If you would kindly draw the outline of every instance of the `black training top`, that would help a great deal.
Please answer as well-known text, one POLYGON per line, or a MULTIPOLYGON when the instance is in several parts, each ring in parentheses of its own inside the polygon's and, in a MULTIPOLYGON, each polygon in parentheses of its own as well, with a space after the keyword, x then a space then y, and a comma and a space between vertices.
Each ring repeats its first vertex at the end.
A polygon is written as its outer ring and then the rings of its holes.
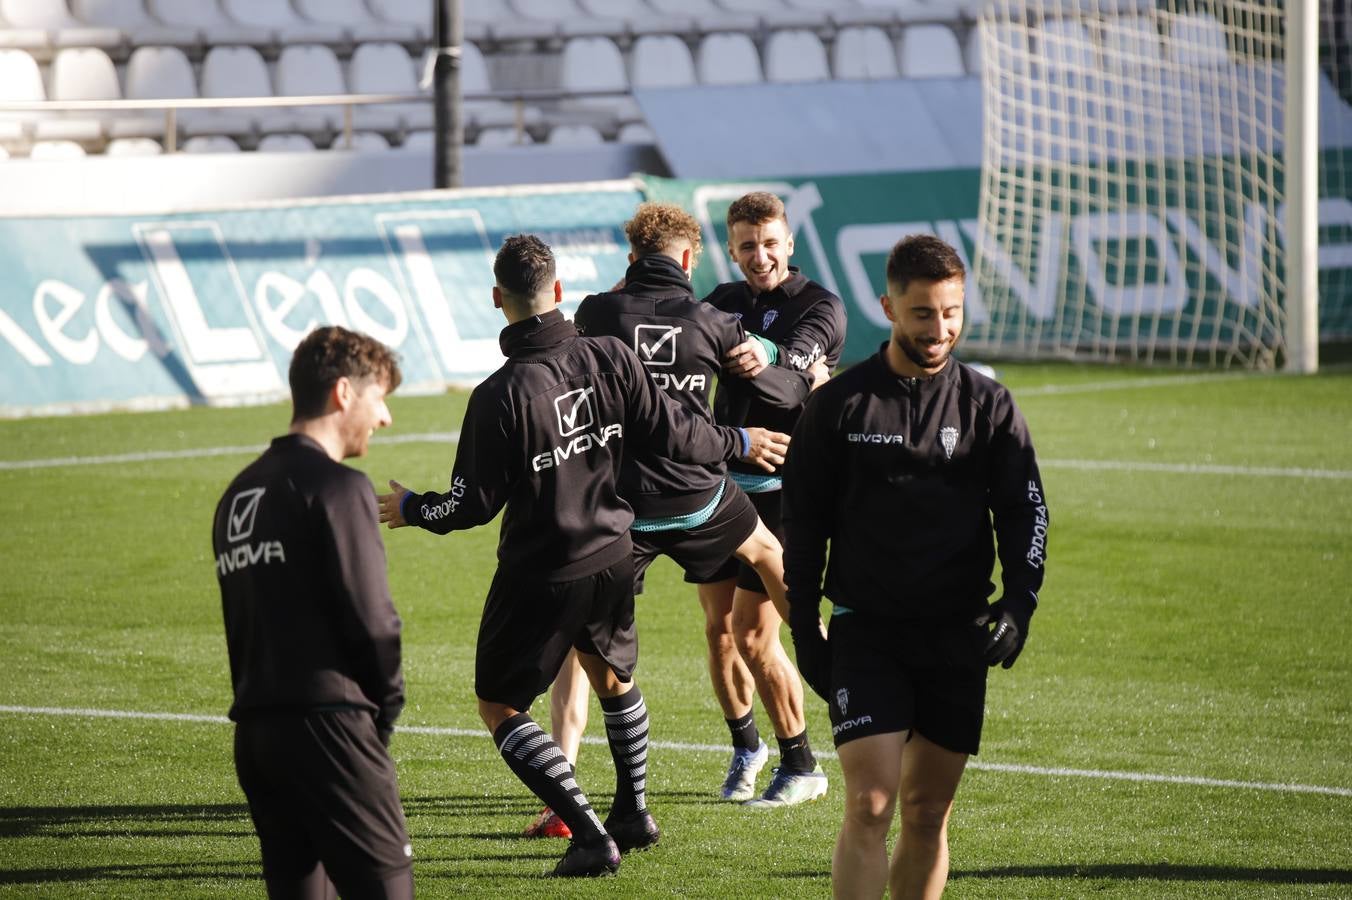
MULTIPOLYGON (((841 299, 824 287, 801 274, 796 267, 790 267, 788 278, 773 290, 754 295, 746 281, 721 284, 705 300, 719 309, 737 316, 746 330, 766 338, 776 346, 776 366, 804 372, 818 359, 824 358, 831 369, 837 365, 844 346, 846 331, 846 313, 841 299)), ((801 411, 801 405, 785 408, 777 408, 745 393, 725 392, 720 389, 714 403, 715 419, 721 424, 742 426, 754 425, 790 433, 801 411)), ((734 463, 733 470, 762 474, 752 467, 734 463)))
POLYGON ((997 536, 1005 596, 1026 595, 1035 603, 1043 578, 1048 516, 1033 446, 1024 420, 1007 388, 952 359, 938 375, 928 379, 897 377, 881 352, 827 382, 810 397, 792 437, 784 473, 783 515, 786 531, 785 571, 790 603, 796 610, 817 609, 828 540, 831 553, 825 576, 825 596, 840 606, 905 618, 964 617, 979 614, 993 590, 994 540, 997 536))
POLYGON ((234 721, 274 712, 306 712, 316 708, 348 706, 371 710, 380 729, 391 728, 404 703, 399 620, 388 589, 385 551, 378 528, 378 513, 371 483, 364 474, 331 459, 315 440, 293 433, 274 440, 269 448, 233 480, 216 508, 213 530, 215 562, 221 592, 234 698, 229 714, 234 721))
POLYGON ((622 453, 654 453, 693 463, 714 463, 743 453, 743 438, 736 428, 719 428, 689 414, 656 387, 633 352, 615 338, 583 338, 557 310, 507 326, 499 339, 508 361, 473 390, 463 424, 449 492, 408 495, 401 504, 405 520, 439 534, 487 523, 506 505, 498 551, 500 567, 554 581, 570 581, 600 572, 633 551, 628 532, 634 515, 617 490, 622 453))
MULTIPOLYGON (((708 396, 727 352, 747 339, 739 319, 695 298, 688 278, 679 263, 661 254, 640 257, 628 268, 623 289, 589 296, 580 304, 573 319, 581 335, 617 337, 631 346, 656 385, 693 414, 713 423, 708 396)), ((621 473, 621 493, 641 519, 686 515, 701 509, 714 497, 727 471, 723 463, 695 466, 652 455, 628 455, 621 473)), ((787 368, 769 367, 753 378, 723 378, 718 391, 740 392, 776 408, 798 408, 811 388, 811 375, 787 368)))

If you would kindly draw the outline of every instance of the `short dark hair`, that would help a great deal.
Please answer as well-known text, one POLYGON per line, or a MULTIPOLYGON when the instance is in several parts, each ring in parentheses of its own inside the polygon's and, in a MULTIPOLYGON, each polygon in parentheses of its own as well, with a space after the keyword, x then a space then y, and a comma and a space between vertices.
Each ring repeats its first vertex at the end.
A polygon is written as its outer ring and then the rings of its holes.
POLYGON ((660 253, 678 241, 685 240, 690 244, 695 259, 701 254, 702 240, 700 226, 695 218, 678 205, 672 203, 644 202, 638 207, 633 218, 624 224, 624 229, 631 248, 638 256, 660 253))
POLYGON ((375 378, 383 383, 387 392, 393 392, 403 380, 395 353, 381 342, 366 335, 338 326, 321 326, 310 332, 294 350, 289 367, 289 378, 293 407, 293 421, 317 418, 325 413, 327 396, 335 383, 342 377, 357 381, 375 378))
POLYGON ((778 219, 787 222, 786 210, 783 203, 777 195, 763 191, 756 191, 745 194, 732 203, 728 210, 726 222, 729 230, 738 222, 745 222, 756 225, 778 219))
POLYGON ((926 234, 904 236, 890 251, 886 265, 886 278, 889 288, 894 287, 899 291, 905 291, 912 280, 944 281, 956 277, 965 277, 966 269, 961 258, 953 247, 935 236, 926 234))
POLYGON ((515 298, 530 299, 548 289, 556 279, 555 259, 549 246, 536 236, 527 234, 508 236, 496 256, 493 269, 498 287, 505 293, 515 298))

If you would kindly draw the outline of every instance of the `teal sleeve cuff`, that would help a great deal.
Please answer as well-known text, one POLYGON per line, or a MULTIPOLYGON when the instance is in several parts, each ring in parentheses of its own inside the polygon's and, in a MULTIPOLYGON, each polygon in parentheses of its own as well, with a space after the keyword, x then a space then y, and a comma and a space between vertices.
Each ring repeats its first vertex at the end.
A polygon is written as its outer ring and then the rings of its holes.
POLYGON ((767 365, 773 365, 777 362, 778 354, 778 345, 763 336, 754 333, 749 336, 759 341, 766 351, 767 357, 767 365))

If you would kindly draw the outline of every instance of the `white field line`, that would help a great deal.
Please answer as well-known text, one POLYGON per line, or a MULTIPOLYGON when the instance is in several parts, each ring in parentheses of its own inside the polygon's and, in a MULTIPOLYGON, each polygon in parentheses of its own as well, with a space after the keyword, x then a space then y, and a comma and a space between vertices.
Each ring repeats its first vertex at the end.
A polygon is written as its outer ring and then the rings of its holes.
POLYGON ((1255 376, 1251 373, 1241 372, 1237 373, 1205 373, 1154 378, 1122 379, 1067 385, 1054 384, 1020 389, 1014 392, 1017 397, 1091 393, 1111 391, 1175 387, 1256 377, 1281 377, 1277 376, 1255 376))
MULTIPOLYGON (((1133 471, 1177 474, 1309 478, 1339 480, 1352 480, 1352 470, 1294 468, 1178 463, 1156 463, 1110 460, 1042 459, 1039 464, 1045 468, 1133 471)), ((261 445, 247 445, 188 449, 80 457, 65 457, 10 461, 0 461, 0 470, 30 469, 88 465, 115 464, 234 455, 251 455, 259 453, 265 448, 261 445)), ((459 431, 448 432, 417 433, 372 437, 372 444, 393 445, 417 443, 456 443, 459 439, 459 431)))
MULTIPOLYGON (((1161 783, 1205 787, 1266 791, 1294 794, 1313 794, 1352 798, 1352 788, 1288 783, 1252 782, 1191 776, 995 763, 970 759, 968 769, 1051 777, 1087 778, 1145 783, 1161 783)), ((0 713, 168 721, 219 724, 230 724, 225 716, 177 713, 125 711, 81 708, 38 707, 0 705, 0 713)), ((486 730, 427 726, 397 726, 398 733, 488 739, 486 730)), ((654 749, 687 752, 727 753, 727 745, 663 741, 654 741, 649 745, 654 749)), ((607 741, 598 737, 583 737, 583 743, 604 746, 607 741)), ((836 753, 819 751, 815 755, 824 758, 836 758, 836 753)))

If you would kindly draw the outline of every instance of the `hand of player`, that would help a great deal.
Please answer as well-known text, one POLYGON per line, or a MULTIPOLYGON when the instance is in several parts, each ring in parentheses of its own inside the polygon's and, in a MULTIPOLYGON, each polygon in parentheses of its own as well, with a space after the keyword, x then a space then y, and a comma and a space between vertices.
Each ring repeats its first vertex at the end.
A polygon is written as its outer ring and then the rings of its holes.
POLYGON ((1027 638, 1033 609, 1031 604, 1002 597, 974 620, 974 625, 990 627, 984 649, 986 661, 990 667, 999 664, 1006 669, 1012 667, 1022 650, 1027 638))
POLYGON ((741 459, 753 463, 768 472, 775 472, 777 467, 783 464, 790 439, 789 435, 757 427, 747 427, 746 431, 750 439, 750 450, 741 459))
POLYGON ((724 358, 724 370, 730 374, 740 377, 749 378, 753 377, 765 369, 768 363, 768 358, 764 347, 758 339, 749 338, 728 351, 724 358))
POLYGON ((816 694, 829 703, 830 697, 831 655, 829 643, 819 617, 813 622, 791 623, 791 633, 797 660, 797 666, 804 681, 816 694))
POLYGON ((408 526, 402 514, 400 507, 401 501, 411 491, 393 479, 388 482, 392 492, 387 494, 377 494, 377 501, 379 513, 379 522, 385 524, 391 529, 408 526))
POLYGON ((824 357, 819 357, 807 370, 812 377, 813 381, 811 389, 814 390, 818 388, 830 378, 831 372, 824 357))

